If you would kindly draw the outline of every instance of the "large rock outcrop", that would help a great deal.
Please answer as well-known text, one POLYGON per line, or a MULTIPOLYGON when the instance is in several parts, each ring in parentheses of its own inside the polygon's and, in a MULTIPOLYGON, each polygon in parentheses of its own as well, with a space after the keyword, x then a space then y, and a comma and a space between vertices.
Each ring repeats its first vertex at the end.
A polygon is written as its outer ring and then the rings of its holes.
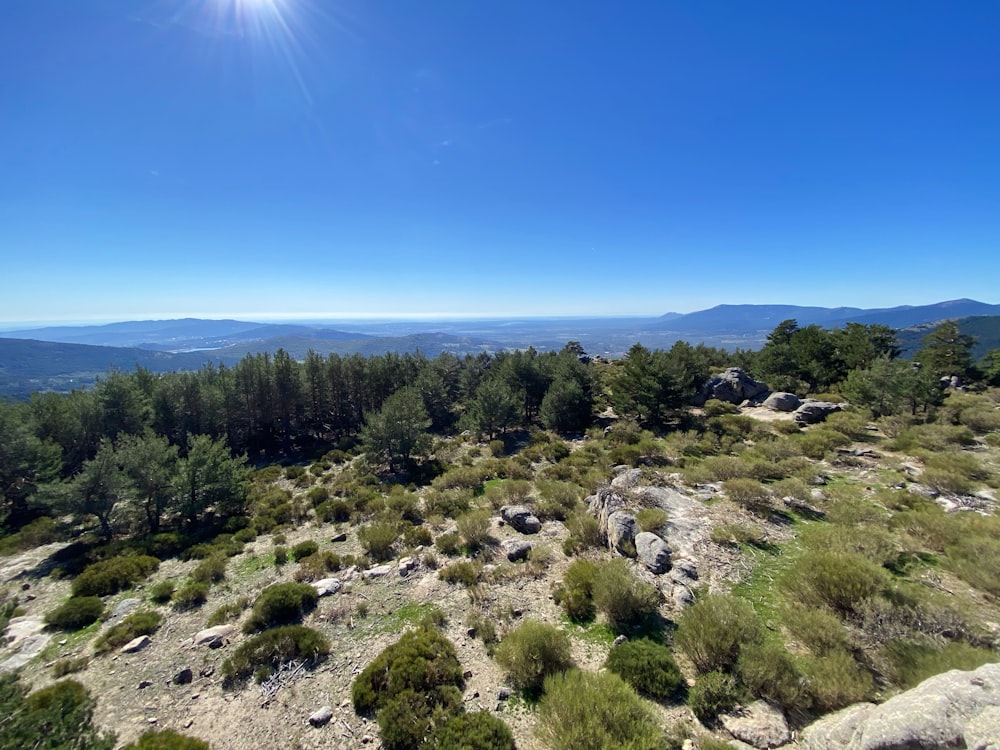
POLYGON ((990 717, 998 716, 997 710, 1000 705, 1000 663, 991 663, 972 671, 954 670, 929 678, 914 688, 893 697, 881 705, 857 704, 819 720, 803 730, 801 746, 807 750, 935 750, 941 748, 987 748, 1000 746, 1000 727, 991 724, 990 717))
POLYGON ((740 741, 760 750, 779 747, 790 742, 792 737, 787 721, 779 708, 762 700, 758 700, 745 707, 720 715, 719 720, 727 731, 740 741))
POLYGON ((625 556, 634 557, 636 553, 635 538, 637 523, 635 516, 625 511, 615 511, 608 516, 607 523, 607 541, 610 548, 625 556))
POLYGON ((740 368, 729 368, 723 372, 710 378, 702 387, 694 399, 694 405, 700 406, 710 399, 714 399, 739 405, 745 401, 757 401, 765 397, 770 392, 767 385, 752 378, 740 368))
POLYGON ((669 571, 671 564, 671 556, 669 547, 663 539, 651 532, 641 532, 635 536, 635 548, 638 559, 651 572, 658 575, 669 571))

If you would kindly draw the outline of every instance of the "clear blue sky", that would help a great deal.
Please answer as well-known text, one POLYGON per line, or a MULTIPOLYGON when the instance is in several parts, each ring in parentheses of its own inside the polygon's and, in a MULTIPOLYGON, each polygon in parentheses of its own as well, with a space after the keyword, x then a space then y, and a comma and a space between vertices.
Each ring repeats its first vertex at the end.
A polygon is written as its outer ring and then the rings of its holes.
POLYGON ((4 3, 0 29, 0 321, 347 314, 525 315, 686 312, 725 302, 881 306, 968 297, 1000 303, 1000 1, 818 2, 419 0, 32 0, 4 3))

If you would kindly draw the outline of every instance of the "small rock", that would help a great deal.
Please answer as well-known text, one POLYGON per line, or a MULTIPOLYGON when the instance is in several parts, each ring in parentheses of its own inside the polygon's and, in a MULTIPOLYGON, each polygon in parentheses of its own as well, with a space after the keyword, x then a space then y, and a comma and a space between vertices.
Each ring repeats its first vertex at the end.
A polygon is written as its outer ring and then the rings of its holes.
POLYGON ((143 602, 137 598, 126 598, 116 604, 106 622, 104 626, 110 626, 118 623, 137 608, 143 602))
POLYGON ((536 534, 541 530, 542 525, 539 519, 533 514, 529 508, 519 505, 513 505, 511 506, 503 506, 500 511, 502 519, 520 533, 527 534, 536 534))
POLYGON ((391 572, 392 568, 390 565, 380 565, 382 566, 377 566, 364 571, 362 575, 366 579, 381 577, 385 577, 391 572))
POLYGON ((150 686, 154 683, 148 680, 143 680, 139 682, 138 687, 140 690, 150 686))
POLYGON ((193 724, 194 723, 193 719, 188 719, 184 724, 184 728, 186 729, 190 728, 193 724))
POLYGON ((473 672, 470 670, 466 670, 463 674, 464 679, 469 679, 473 676, 473 672))
POLYGON ((308 720, 311 725, 315 727, 321 727, 328 723, 333 718, 333 710, 331 706, 325 705, 320 708, 311 715, 309 716, 308 720))
POLYGON ((172 680, 174 684, 182 685, 191 683, 193 679, 193 671, 189 668, 185 668, 175 674, 172 680))
POLYGON ((121 648, 121 653, 126 654, 135 653, 142 650, 150 644, 152 639, 147 635, 143 635, 134 639, 121 648))
POLYGON ((151 717, 147 719, 147 723, 153 725, 157 724, 158 720, 156 717, 151 717))
POLYGON ((207 644, 213 648, 217 648, 222 645, 222 641, 234 632, 236 628, 230 624, 217 626, 199 631, 193 638, 193 645, 200 645, 207 644))
POLYGON ((346 542, 348 537, 347 532, 342 532, 337 534, 331 538, 331 543, 339 543, 346 542))
POLYGON ((335 594, 341 589, 342 585, 339 578, 326 578, 310 583, 320 597, 335 594))
POLYGON ((500 545, 506 555, 508 560, 512 562, 527 559, 532 547, 531 543, 523 540, 515 539, 503 540, 500 545))
POLYGON ((623 635, 618 635, 614 640, 612 645, 616 647, 621 645, 628 640, 627 636, 623 635))
POLYGON ((503 701, 508 700, 512 694, 512 689, 506 686, 501 686, 498 691, 498 700, 503 701))

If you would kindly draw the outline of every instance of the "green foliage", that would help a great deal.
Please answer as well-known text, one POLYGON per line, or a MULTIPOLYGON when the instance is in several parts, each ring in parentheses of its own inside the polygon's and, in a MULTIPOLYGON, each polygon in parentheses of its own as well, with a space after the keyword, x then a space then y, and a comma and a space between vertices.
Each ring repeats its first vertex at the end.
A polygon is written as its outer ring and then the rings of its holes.
POLYGON ((585 549, 603 547, 603 538, 600 532, 600 525, 598 519, 583 510, 571 515, 566 519, 565 524, 570 533, 563 547, 567 554, 579 552, 585 549))
POLYGON ((848 636, 840 619, 825 609, 792 604, 783 611, 782 620, 792 636, 816 655, 822 655, 839 650, 846 650, 849 644, 848 636))
POLYGON ((699 720, 706 724, 714 721, 718 715, 731 709, 739 702, 740 696, 736 682, 732 676, 718 671, 710 671, 699 676, 698 680, 688 693, 688 702, 692 711, 699 720))
POLYGON ((768 642, 748 644, 741 648, 737 666, 737 671, 742 682, 754 695, 780 705, 786 708, 808 708, 801 676, 792 657, 782 645, 774 641, 768 642))
POLYGON ((248 597, 241 597, 235 601, 222 605, 215 609, 206 622, 206 627, 212 627, 230 622, 236 619, 249 607, 250 603, 248 597))
POLYGON ((48 625, 66 631, 77 630, 94 622, 100 618, 104 610, 104 605, 101 599, 95 596, 73 596, 57 608, 46 614, 45 620, 48 625))
POLYGON ((292 547, 289 554, 293 561, 300 561, 301 559, 317 553, 319 548, 317 543, 311 540, 307 540, 299 543, 292 547))
POLYGON ((763 515, 771 510, 772 504, 770 492, 757 480, 746 478, 735 478, 727 480, 723 483, 723 490, 728 498, 733 502, 745 508, 752 513, 763 515))
POLYGON ((274 560, 275 566, 281 566, 287 563, 288 559, 288 551, 286 547, 278 545, 274 549, 274 560))
POLYGON ((60 659, 52 664, 52 673, 54 678, 58 679, 68 674, 79 672, 85 670, 89 664, 89 657, 85 656, 81 657, 60 659))
POLYGON ((442 554, 451 556, 459 553, 460 549, 460 536, 456 533, 448 532, 439 535, 435 541, 435 547, 442 554))
POLYGON ((215 583, 221 581, 225 578, 225 572, 227 564, 227 560, 225 556, 215 553, 206 558, 191 572, 190 577, 192 581, 200 582, 208 584, 215 583))
POLYGON ((556 603, 562 606, 569 619, 578 623, 585 623, 593 620, 596 613, 596 608, 593 601, 593 585, 598 572, 597 564, 587 559, 577 559, 566 569, 561 586, 557 588, 554 596, 556 603))
POLYGON ((190 581, 175 592, 173 602, 175 607, 182 610, 191 609, 199 607, 207 601, 209 589, 208 583, 194 581, 190 581))
POLYGON ((373 522, 359 528, 357 532, 358 541, 373 560, 380 562, 391 559, 394 551, 394 546, 399 537, 398 527, 394 524, 386 522, 373 522))
POLYGON ((114 734, 100 735, 92 721, 95 702, 83 685, 72 680, 63 680, 29 694, 16 673, 0 674, 0 743, 1 748, 29 748, 35 750, 110 750, 115 746, 114 734))
POLYGON ((167 604, 171 599, 175 590, 175 581, 167 579, 156 583, 151 586, 149 590, 150 599, 157 604, 167 604))
POLYGON ((439 570, 438 575, 441 579, 449 583, 458 583, 468 588, 474 586, 477 581, 477 572, 475 567, 471 562, 461 561, 450 564, 439 570))
POLYGON ((888 584, 888 575, 885 570, 859 555, 820 550, 809 550, 802 554, 788 570, 782 580, 782 588, 792 599, 806 606, 826 607, 838 615, 844 616, 854 611, 860 602, 879 593, 888 584))
POLYGON ((163 622, 162 616, 156 612, 150 611, 141 611, 130 614, 119 623, 108 628, 102 632, 94 642, 94 654, 101 654, 114 649, 119 648, 137 637, 144 635, 150 635, 156 632, 163 622))
POLYGON ((210 750, 210 745, 205 741, 182 734, 169 729, 146 731, 138 740, 125 746, 121 750, 210 750))
POLYGON ((619 676, 641 694, 656 700, 664 700, 674 697, 683 686, 683 677, 669 649, 663 645, 647 639, 628 641, 612 648, 605 663, 605 668, 619 676))
POLYGON ((496 661, 509 675, 513 686, 535 696, 541 692, 545 678, 574 666, 570 651, 570 640, 565 632, 553 626, 533 620, 527 620, 505 636, 497 647, 495 654, 496 661))
POLYGON ((849 444, 852 440, 840 432, 824 427, 815 427, 800 435, 797 439, 798 445, 804 455, 820 461, 837 448, 849 444))
POLYGON ((631 750, 662 750, 664 746, 663 732, 656 717, 621 678, 611 673, 590 673, 575 669, 548 677, 544 684, 544 695, 538 706, 537 733, 545 746, 554 750, 609 750, 613 748, 627 748, 631 750))
POLYGON ((273 585, 264 589, 255 601, 250 615, 243 628, 246 633, 258 632, 275 626, 288 624, 300 621, 305 615, 315 609, 319 595, 311 585, 299 583, 283 583, 273 585))
POLYGON ((665 525, 668 519, 666 511, 661 508, 655 507, 647 507, 639 510, 636 515, 636 519, 639 526, 642 531, 651 532, 655 532, 665 525))
POLYGON ((732 670, 736 665, 742 646, 761 642, 762 638, 762 629, 754 610, 748 602, 732 595, 708 594, 698 598, 695 603, 683 611, 677 622, 675 643, 688 657, 700 673, 732 670))
POLYGON ((426 433, 432 423, 419 392, 415 387, 404 387, 396 391, 384 401, 380 411, 365 413, 365 426, 361 434, 362 443, 366 452, 388 464, 390 470, 398 470, 406 467, 412 456, 425 454, 430 449, 430 436, 426 433))
POLYGON ((715 544, 735 546, 744 544, 754 546, 762 546, 765 542, 765 536, 763 530, 755 524, 725 523, 714 527, 710 534, 710 538, 715 544))
POLYGON ((604 615, 610 627, 618 633, 643 624, 658 612, 660 594, 656 587, 633 576, 624 560, 618 559, 600 565, 593 583, 593 598, 596 609, 604 615))
POLYGON ((807 686, 814 707, 823 713, 833 711, 855 703, 870 699, 874 693, 874 683, 870 674, 860 666, 850 654, 841 650, 835 650, 821 656, 811 657, 804 660, 803 668, 807 679, 807 686))
POLYGON ((515 750, 515 743, 510 730, 501 719, 485 711, 457 714, 436 728, 422 747, 426 750, 515 750))
POLYGON ((330 644, 326 637, 317 631, 302 625, 286 625, 269 629, 243 642, 235 651, 232 656, 223 662, 222 673, 228 682, 244 680, 256 673, 265 676, 276 670, 280 665, 290 661, 302 659, 313 665, 322 660, 330 652, 330 644))
POLYGON ((935 645, 902 640, 897 640, 887 645, 886 652, 891 664, 893 682, 904 689, 912 688, 929 677, 954 669, 965 670, 973 670, 984 664, 997 661, 997 652, 989 649, 975 647, 963 642, 950 642, 943 645, 935 645))
POLYGON ((471 551, 479 550, 488 540, 491 529, 491 513, 485 509, 471 511, 462 515, 456 519, 457 530, 463 539, 467 548, 471 551))
POLYGON ((91 564, 74 579, 72 589, 74 596, 104 596, 114 594, 145 578, 158 569, 160 562, 156 558, 144 555, 116 557, 91 564))

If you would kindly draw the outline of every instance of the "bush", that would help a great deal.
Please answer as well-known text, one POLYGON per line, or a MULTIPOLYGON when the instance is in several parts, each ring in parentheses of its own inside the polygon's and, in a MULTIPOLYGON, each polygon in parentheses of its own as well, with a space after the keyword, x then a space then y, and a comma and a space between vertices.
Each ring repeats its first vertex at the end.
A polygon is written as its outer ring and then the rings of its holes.
POLYGON ((741 646, 760 642, 762 635, 761 627, 752 606, 744 600, 731 595, 717 594, 708 594, 697 599, 695 603, 683 611, 677 622, 675 643, 688 657, 700 673, 716 671, 727 671, 733 668, 738 660, 741 646))
POLYGON ((579 559, 571 563, 563 577, 562 585, 555 592, 556 603, 562 606, 569 619, 578 623, 584 623, 593 620, 596 613, 596 609, 593 600, 593 586, 599 567, 592 561, 585 559, 579 559))
POLYGON ((241 545, 249 543, 255 540, 258 535, 257 529, 251 526, 236 531, 233 535, 233 541, 241 545))
POLYGON ((209 617, 206 623, 207 628, 227 623, 238 618, 249 605, 249 599, 241 596, 238 600, 219 606, 209 617))
POLYGON ((95 701, 81 684, 72 680, 63 680, 29 694, 26 687, 21 684, 17 674, 0 674, 0 736, 0 748, 31 748, 35 750, 62 750, 67 747, 76 750, 111 750, 115 744, 114 734, 99 735, 92 722, 95 701))
POLYGON ((512 684, 530 695, 536 696, 541 692, 545 678, 574 666, 570 651, 570 639, 564 631, 538 621, 528 620, 505 636, 496 649, 495 658, 498 664, 509 673, 512 684))
POLYGON ((475 585, 477 581, 477 573, 475 568, 472 563, 463 561, 451 564, 441 569, 438 574, 439 578, 449 583, 459 583, 467 587, 471 587, 475 585))
POLYGON ((299 543, 292 547, 289 554, 293 561, 299 561, 303 558, 316 554, 319 548, 317 543, 314 541, 308 540, 299 543))
POLYGON ((826 428, 815 428, 798 437, 798 444, 803 454, 816 460, 820 460, 835 449, 850 443, 851 439, 840 432, 826 428))
POLYGON ((99 635, 94 644, 94 654, 101 654, 113 649, 123 646, 135 638, 144 635, 151 635, 159 628, 163 621, 162 616, 156 612, 148 611, 131 613, 121 622, 105 630, 99 635))
POLYGON ((191 573, 190 578, 194 581, 209 584, 221 581, 225 578, 225 572, 227 564, 227 558, 219 554, 214 554, 204 559, 191 573))
POLYGON ((340 570, 343 564, 343 559, 338 555, 328 550, 299 559, 299 568, 295 573, 294 577, 297 582, 317 580, 326 577, 328 573, 340 570))
POLYGON ((72 586, 73 596, 105 596, 114 594, 147 577, 159 568, 159 560, 151 556, 139 555, 137 556, 117 557, 91 564, 74 579, 72 586))
POLYGON ((391 559, 393 552, 393 547, 399 536, 398 528, 393 524, 384 522, 373 522, 358 529, 357 534, 359 543, 372 559, 379 562, 391 559))
POLYGON ((665 525, 668 520, 668 514, 662 508, 642 508, 636 515, 637 522, 642 531, 651 532, 655 532, 665 525))
POLYGON ((258 632, 274 626, 288 624, 299 621, 316 607, 319 595, 311 585, 299 583, 283 583, 273 585, 264 589, 255 602, 251 613, 243 629, 245 633, 258 632))
POLYGON ((729 675, 716 671, 710 671, 700 676, 695 684, 689 691, 688 702, 692 711, 699 720, 707 724, 715 720, 718 715, 733 708, 739 701, 739 694, 735 680, 729 675))
POLYGON ((565 524, 570 533, 564 546, 564 550, 568 547, 573 551, 578 551, 589 548, 603 547, 603 538, 600 531, 600 525, 598 519, 583 511, 573 514, 568 517, 565 524))
POLYGON ((412 526, 406 529, 403 534, 403 540, 405 545, 409 548, 415 548, 419 546, 430 546, 433 542, 433 537, 431 531, 424 525, 412 526))
POLYGON ((888 584, 888 576, 885 570, 857 554, 841 553, 814 550, 805 552, 787 571, 782 581, 783 588, 795 600, 806 606, 823 606, 842 616, 852 613, 860 602, 875 595, 888 584))
POLYGON ((792 604, 782 612, 782 620, 791 635, 816 655, 822 655, 837 650, 845 650, 849 644, 848 637, 843 625, 838 618, 826 610, 792 604))
POLYGON ((604 615, 610 627, 614 630, 620 632, 635 626, 642 625, 658 612, 660 593, 653 585, 642 581, 633 576, 624 560, 619 559, 600 565, 593 582, 593 598, 596 609, 604 615))
POLYGON ((669 649, 665 646, 646 639, 640 639, 626 642, 612 648, 605 663, 605 668, 619 676, 641 694, 656 700, 662 700, 670 698, 677 694, 683 684, 683 677, 669 649))
POLYGON ((146 731, 138 740, 125 746, 121 750, 210 750, 210 745, 205 741, 178 733, 171 729, 146 731))
POLYGON ((164 580, 157 583, 150 587, 150 599, 157 604, 167 604, 171 599, 175 590, 175 583, 171 580, 164 580))
POLYGON ((274 564, 279 567, 287 563, 288 559, 288 551, 286 547, 282 546, 275 546, 274 551, 274 564))
POLYGON ((73 596, 56 609, 46 614, 45 620, 48 625, 65 631, 77 630, 91 624, 100 618, 104 610, 104 605, 101 599, 95 596, 73 596))
POLYGON ((842 651, 833 651, 825 655, 808 658, 804 661, 804 669, 807 679, 807 687, 815 708, 824 713, 836 710, 852 704, 870 699, 874 692, 874 685, 871 675, 860 666, 849 653, 842 651))
POLYGON ((199 607, 207 601, 209 589, 209 585, 203 582, 191 581, 185 585, 175 593, 173 601, 175 606, 179 609, 190 609, 199 607))
POLYGON ((725 523, 714 527, 710 534, 711 541, 719 545, 736 546, 743 544, 754 546, 762 546, 765 542, 765 536, 763 530, 755 524, 725 523))
POLYGON ((772 506, 770 493, 758 480, 746 478, 735 478, 724 481, 722 487, 726 495, 731 501, 755 514, 765 514, 771 510, 772 506))
POLYGON ((748 644, 741 649, 738 664, 738 673, 742 682, 754 695, 780 705, 786 708, 807 708, 801 677, 792 657, 782 645, 773 641, 760 644, 748 644))
POLYGON ((89 657, 84 656, 82 657, 61 659, 53 663, 52 668, 53 677, 57 679, 69 674, 78 672, 86 669, 89 664, 89 657))
POLYGON ((592 673, 572 670, 551 676, 544 683, 544 695, 538 707, 537 733, 545 746, 554 750, 607 750, 611 748, 627 748, 631 750, 661 750, 664 746, 663 732, 656 718, 630 687, 616 675, 609 673, 592 673))
POLYGON ((460 550, 460 536, 456 533, 448 532, 439 535, 435 541, 435 548, 442 554, 452 556, 458 554, 460 550))
POLYGON ((996 660, 997 656, 996 652, 988 649, 978 648, 965 643, 953 642, 940 646, 899 640, 888 644, 886 651, 889 660, 894 683, 905 689, 913 687, 929 677, 954 669, 969 671, 996 660))
POLYGON ((318 519, 325 523, 335 522, 340 523, 350 520, 350 507, 348 503, 341 499, 334 499, 325 501, 316 506, 316 514, 318 519))
POLYGON ((270 629, 247 640, 236 649, 232 656, 223 662, 222 673, 228 683, 248 678, 255 673, 262 677, 267 676, 272 673, 282 664, 290 661, 303 659, 313 666, 329 654, 330 644, 326 637, 317 631, 301 625, 287 625, 270 629))
POLYGON ((424 750, 515 750, 515 743, 510 730, 502 720, 485 711, 458 714, 442 724, 433 731, 423 746, 424 750))
POLYGON ((491 513, 487 510, 474 510, 464 514, 456 520, 456 524, 458 532, 464 540, 466 547, 472 551, 480 549, 488 540, 491 529, 491 513))

